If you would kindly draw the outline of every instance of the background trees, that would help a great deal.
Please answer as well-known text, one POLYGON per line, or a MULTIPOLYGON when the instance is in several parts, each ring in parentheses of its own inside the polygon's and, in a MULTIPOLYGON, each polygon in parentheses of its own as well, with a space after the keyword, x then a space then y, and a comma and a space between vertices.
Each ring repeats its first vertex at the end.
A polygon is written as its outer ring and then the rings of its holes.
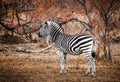
POLYGON ((119 30, 119 24, 118 24, 120 21, 119 22, 119 17, 116 19, 112 18, 115 17, 115 12, 116 14, 120 13, 119 11, 120 9, 120 3, 119 5, 120 1, 116 0, 107 0, 109 1, 106 0, 105 2, 103 1, 97 1, 98 3, 98 8, 96 5, 96 7, 100 14, 100 16, 102 19, 105 26, 104 33, 103 32, 104 41, 103 39, 104 45, 104 53, 107 58, 111 60, 109 61, 112 61, 111 49, 113 41, 113 37, 114 39, 117 33, 115 35, 114 30, 118 30, 117 29, 119 30), (104 3, 103 6, 100 4, 104 3))
MULTIPOLYGON (((85 0, 81 1, 83 0, 78 0, 78 1, 83 8, 88 19, 89 23, 90 26, 89 26, 91 29, 97 27, 95 28, 100 29, 99 32, 100 34, 97 35, 99 40, 103 43, 103 49, 105 57, 111 61, 112 61, 111 49, 112 47, 113 37, 114 39, 117 34, 117 32, 115 35, 114 30, 119 29, 119 24, 118 24, 120 21, 119 22, 119 16, 118 13, 120 13, 119 11, 120 9, 120 1, 116 0, 91 0, 87 1, 85 0), (96 13, 94 14, 97 15, 92 18, 93 13, 96 13), (117 19, 113 19, 115 18, 114 17, 116 18, 116 14, 118 17, 117 19), (96 19, 96 17, 98 18, 99 16, 99 19, 96 19), (95 25, 96 20, 97 22, 95 25), (93 11, 95 12, 90 12, 93 11), (89 14, 92 13, 91 15, 89 14), (102 32, 102 36, 101 34, 102 32)), ((92 31, 94 31, 93 29, 92 31)))
MULTIPOLYGON (((0 7, 0 28, 5 30, 3 34, 8 34, 14 36, 14 34, 18 36, 20 35, 24 35, 28 40, 32 41, 33 39, 33 32, 36 32, 42 23, 47 20, 53 20, 59 22, 59 23, 64 22, 68 20, 73 18, 77 18, 78 20, 82 21, 87 25, 82 24, 76 20, 67 22, 68 23, 63 24, 63 28, 64 28, 66 33, 80 33, 80 32, 84 33, 88 33, 93 35, 99 44, 98 54, 100 54, 104 55, 108 60, 112 61, 111 48, 115 38, 119 37, 120 35, 119 31, 120 31, 120 6, 120 1, 118 0, 68 0, 34 0, 36 1, 32 0, 1 0, 0 7), (11 34, 9 34, 9 32, 10 30, 11 34), (81 31, 79 30, 82 29, 81 31), (102 51, 103 53, 100 52, 102 51), (72 32, 71 30, 72 28, 72 32)), ((98 55, 99 58, 100 55, 98 55)))

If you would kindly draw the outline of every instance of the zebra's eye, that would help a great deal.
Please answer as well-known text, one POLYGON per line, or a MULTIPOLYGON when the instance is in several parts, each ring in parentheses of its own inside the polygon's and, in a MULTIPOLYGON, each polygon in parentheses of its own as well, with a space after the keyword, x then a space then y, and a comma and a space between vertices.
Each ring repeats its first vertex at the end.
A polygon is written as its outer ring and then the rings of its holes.
POLYGON ((46 26, 47 25, 47 21, 45 21, 46 26))
POLYGON ((47 22, 44 23, 47 24, 47 22))

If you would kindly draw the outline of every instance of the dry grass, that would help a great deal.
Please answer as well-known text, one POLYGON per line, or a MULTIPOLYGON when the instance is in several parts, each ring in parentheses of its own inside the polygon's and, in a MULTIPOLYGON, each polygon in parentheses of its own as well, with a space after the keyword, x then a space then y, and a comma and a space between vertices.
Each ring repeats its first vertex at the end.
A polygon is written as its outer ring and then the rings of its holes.
MULTIPOLYGON (((95 77, 88 76, 84 76, 87 66, 87 61, 85 57, 83 55, 79 56, 70 56, 69 54, 68 59, 69 73, 64 75, 60 75, 59 73, 60 67, 59 62, 59 58, 54 48, 52 48, 42 53, 37 54, 31 53, 25 54, 25 53, 7 52, 5 53, 1 52, 0 55, 0 82, 119 82, 120 80, 120 65, 118 64, 113 64, 102 62, 97 62, 96 60, 96 66, 97 72, 95 77), (79 64, 77 66, 77 64, 79 60, 79 64), (4 55, 7 54, 9 53, 9 55, 4 55)), ((34 44, 30 44, 36 46, 38 47, 38 45, 34 44)), ((14 47, 17 46, 22 46, 20 45, 15 45, 14 47)), ((8 47, 13 47, 13 46, 14 45, 10 46, 8 47)), ((26 46, 29 47, 31 46, 26 46)), ((25 46, 24 44, 23 46, 25 46)))

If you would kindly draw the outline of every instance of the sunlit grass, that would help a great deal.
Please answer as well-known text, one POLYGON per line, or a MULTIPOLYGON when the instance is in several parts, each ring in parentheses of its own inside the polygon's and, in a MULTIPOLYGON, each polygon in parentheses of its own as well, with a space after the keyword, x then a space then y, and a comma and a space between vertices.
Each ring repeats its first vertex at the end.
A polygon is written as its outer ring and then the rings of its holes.
POLYGON ((96 61, 96 71, 97 69, 96 75, 95 77, 87 76, 88 77, 84 76, 84 75, 87 68, 87 60, 83 55, 79 56, 74 56, 68 55, 68 63, 69 69, 68 74, 62 75, 59 74, 60 68, 59 57, 55 51, 53 50, 48 50, 48 51, 37 54, 29 53, 30 54, 18 53, 18 54, 14 56, 10 55, 7 56, 3 54, 0 54, 0 82, 36 82, 101 82, 116 81, 120 81, 119 77, 120 75, 120 68, 119 64, 113 64, 105 62, 100 62, 96 61))

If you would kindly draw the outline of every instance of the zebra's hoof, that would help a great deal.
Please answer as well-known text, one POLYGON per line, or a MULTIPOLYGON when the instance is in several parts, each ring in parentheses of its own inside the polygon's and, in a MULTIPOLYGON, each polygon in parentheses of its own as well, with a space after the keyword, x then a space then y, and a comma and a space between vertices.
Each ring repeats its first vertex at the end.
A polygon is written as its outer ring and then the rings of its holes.
POLYGON ((96 76, 92 74, 91 77, 95 77, 96 76))
POLYGON ((93 78, 95 76, 96 72, 92 72, 91 75, 93 78))
POLYGON ((64 74, 63 71, 60 71, 60 75, 63 75, 64 74))
POLYGON ((91 77, 94 77, 94 75, 91 75, 91 77))
POLYGON ((63 73, 60 73, 60 75, 63 75, 63 73))
POLYGON ((89 75, 89 72, 88 72, 84 75, 87 76, 89 75))
POLYGON ((88 74, 85 74, 85 76, 88 76, 88 74))
POLYGON ((96 74, 91 74, 91 77, 94 77, 95 75, 96 74))

